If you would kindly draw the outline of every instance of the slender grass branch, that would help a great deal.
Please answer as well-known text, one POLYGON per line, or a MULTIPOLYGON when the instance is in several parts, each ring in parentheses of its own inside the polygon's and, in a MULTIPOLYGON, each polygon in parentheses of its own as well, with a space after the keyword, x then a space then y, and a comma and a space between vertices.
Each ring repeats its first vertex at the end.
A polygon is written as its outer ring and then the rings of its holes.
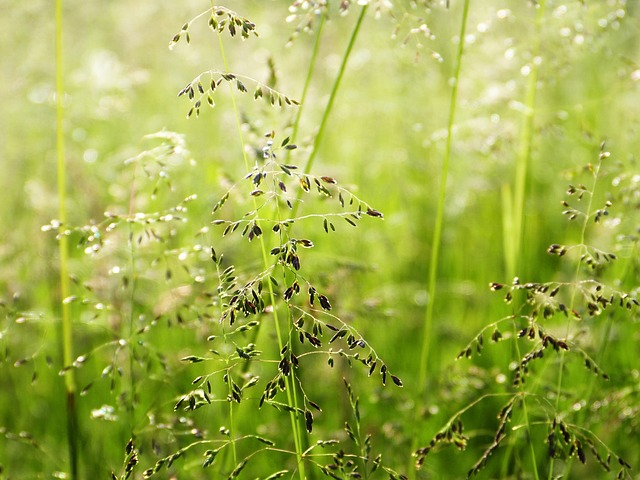
MULTIPOLYGON (((450 102, 447 130, 447 137, 440 181, 439 197, 431 249, 429 273, 428 301, 425 314, 425 318, 422 335, 422 343, 419 366, 418 381, 418 394, 421 395, 426 386, 431 339, 431 334, 434 309, 439 257, 443 225, 446 196, 446 188, 448 179, 449 165, 451 157, 453 130, 455 119, 459 83, 461 70, 470 0, 465 0, 463 8, 455 70, 450 102)), ((415 451, 418 444, 417 431, 418 410, 416 408, 416 417, 414 423, 414 432, 412 436, 412 445, 411 452, 415 451)), ((411 464, 409 470, 411 478, 415 478, 415 469, 411 464)))
MULTIPOLYGON (((66 199, 66 169, 64 123, 64 85, 63 40, 63 0, 56 0, 55 7, 55 26, 56 96, 56 121, 57 183, 59 207, 59 220, 66 229, 67 220, 66 199)), ((72 365, 74 359, 73 350, 73 323, 70 308, 70 304, 65 301, 70 295, 69 265, 69 244, 67 235, 63 233, 60 237, 59 244, 61 310, 62 322, 62 349, 64 366, 72 365)), ((76 384, 74 370, 69 368, 65 375, 66 402, 67 416, 67 434, 70 476, 72 480, 78 479, 78 416, 76 406, 76 384)))

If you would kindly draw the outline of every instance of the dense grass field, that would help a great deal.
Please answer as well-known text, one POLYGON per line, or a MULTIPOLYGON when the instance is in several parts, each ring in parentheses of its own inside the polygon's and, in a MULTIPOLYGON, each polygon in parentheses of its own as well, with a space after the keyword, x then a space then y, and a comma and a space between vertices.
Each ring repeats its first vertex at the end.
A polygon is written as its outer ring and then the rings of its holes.
POLYGON ((640 478, 640 163, 640 4, 630 0, 397 0, 341 1, 241 0, 215 5, 202 0, 81 2, 39 0, 6 6, 2 21, 0 163, 0 479, 235 479, 441 479, 460 478, 541 479, 640 478))

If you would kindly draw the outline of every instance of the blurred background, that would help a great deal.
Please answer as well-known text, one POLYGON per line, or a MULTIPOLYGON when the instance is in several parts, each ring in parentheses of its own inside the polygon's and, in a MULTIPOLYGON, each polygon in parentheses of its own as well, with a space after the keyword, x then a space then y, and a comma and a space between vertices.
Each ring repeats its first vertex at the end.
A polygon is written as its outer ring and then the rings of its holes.
MULTIPOLYGON (((335 233, 326 235, 320 221, 303 225, 296 234, 311 239, 316 247, 303 255, 303 273, 324 288, 339 316, 357 329, 404 384, 404 389, 383 388, 360 368, 327 371, 324 358, 305 372, 325 410, 317 419, 319 435, 333 436, 350 414, 341 377, 347 377, 361 397, 362 424, 391 467, 406 474, 412 446, 424 446, 455 412, 487 393, 509 392, 509 364, 515 359, 511 344, 486 347, 481 358, 454 360, 486 325, 511 313, 500 294, 489 291, 489 282, 512 282, 505 260, 510 238, 504 234, 505 196, 514 190, 517 161, 526 145, 527 86, 531 73, 538 69, 526 186, 522 242, 516 273, 524 282, 573 281, 577 264, 545 253, 548 245, 580 242, 580 229, 561 214, 568 183, 582 183, 585 164, 596 164, 603 140, 611 154, 599 176, 594 202, 617 198, 610 222, 588 234, 586 241, 617 254, 621 261, 602 274, 605 282, 627 292, 639 288, 637 246, 640 172, 637 162, 640 94, 639 5, 621 0, 549 1, 537 28, 535 2, 471 1, 458 91, 435 299, 429 298, 428 277, 463 6, 461 1, 372 2, 357 37, 311 173, 330 176, 385 215, 383 220, 364 218, 355 229, 342 222, 335 233), (421 391, 418 378, 426 305, 435 300, 427 381, 421 391)), ((131 422, 142 437, 161 422, 173 425, 153 439, 158 449, 147 449, 136 477, 196 430, 216 432, 220 425, 215 412, 179 417, 172 408, 198 372, 178 361, 183 355, 207 353, 206 337, 216 332, 217 318, 209 325, 188 308, 174 307, 194 296, 180 293, 201 273, 216 288, 216 269, 197 258, 181 270, 180 252, 212 246, 239 270, 251 271, 262 260, 256 246, 234 236, 222 239, 212 223, 211 209, 229 187, 246 174, 232 98, 226 88, 215 93, 216 107, 203 106, 198 117, 185 118, 191 103, 177 93, 200 73, 213 69, 247 76, 300 100, 320 20, 306 2, 293 10, 290 2, 237 0, 225 6, 254 22, 259 36, 247 40, 222 34, 223 58, 218 37, 206 26, 207 15, 189 25, 190 46, 182 39, 169 50, 168 45, 184 24, 211 6, 206 1, 190 0, 179 2, 114 0, 64 3, 64 96, 69 225, 81 227, 105 223, 105 213, 160 212, 194 194, 184 221, 158 227, 166 241, 137 250, 128 245, 126 227, 118 228, 98 252, 86 254, 81 231, 71 234, 73 294, 84 300, 74 305, 76 355, 87 354, 86 366, 78 370, 79 388, 90 386, 78 400, 85 478, 104 478, 120 469, 131 422), (143 326, 160 317, 129 362, 118 343, 126 316, 143 326), (156 163, 152 152, 144 174, 129 160, 158 145, 157 132, 177 149, 156 163), (122 407, 136 390, 140 409, 132 414, 122 407), (125 273, 131 253, 141 261, 134 272, 125 273), (134 294, 127 289, 127 278, 138 278, 134 294), (312 18, 312 29, 299 28, 312 18)), ((17 4, 0 0, 5 13, 0 30, 0 101, 3 113, 0 123, 0 297, 2 301, 0 339, 0 446, 0 478, 64 478, 65 464, 63 381, 60 376, 58 258, 55 234, 41 229, 57 217, 54 20, 52 2, 37 0, 17 4)), ((628 435, 638 435, 637 309, 607 336, 603 369, 619 371, 615 390, 627 399, 597 419, 600 434, 630 461, 640 458, 628 435)), ((301 166, 307 159, 361 7, 354 2, 344 16, 331 1, 314 70, 290 161, 301 166)), ((505 399, 479 403, 471 417, 472 440, 466 452, 445 449, 431 456, 417 478, 461 478, 473 466, 496 431, 496 415, 505 399)), ((276 131, 276 144, 290 134, 298 108, 255 101, 250 93, 235 95, 247 150, 261 152, 265 132, 276 131)), ((523 454, 500 457, 480 475, 484 478, 533 478, 523 454)), ((200 453, 176 467, 172 478, 202 478, 200 453)), ((600 325, 589 326, 587 348, 598 352, 600 325)), ((594 461, 574 478, 603 478, 594 461)), ((241 217, 248 207, 231 204, 224 218, 241 217)), ((261 427, 272 433, 279 428, 269 412, 261 427)), ((319 201, 304 212, 331 210, 336 206, 319 201)), ((264 477, 259 463, 246 477, 264 477)), ((590 377, 577 368, 576 385, 590 377)), ((544 452, 545 430, 536 436, 544 452)), ((528 451, 516 441, 509 449, 528 451)))

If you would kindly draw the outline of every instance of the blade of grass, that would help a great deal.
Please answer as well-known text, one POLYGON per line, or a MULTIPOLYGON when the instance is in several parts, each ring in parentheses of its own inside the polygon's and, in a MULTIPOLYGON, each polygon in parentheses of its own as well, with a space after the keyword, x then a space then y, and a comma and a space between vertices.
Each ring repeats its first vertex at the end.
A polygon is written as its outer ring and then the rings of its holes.
MULTIPOLYGON (((55 52, 56 74, 56 142, 57 164, 57 182, 59 209, 58 216, 63 228, 67 229, 66 190, 66 168, 64 122, 64 85, 63 42, 63 0, 56 0, 55 7, 55 52)), ((73 364, 73 325, 69 303, 65 301, 70 295, 70 283, 68 266, 69 262, 69 244, 67 235, 61 234, 59 244, 61 311, 62 345, 63 363, 65 367, 73 364)), ((66 395, 67 435, 70 476, 72 480, 78 479, 78 416, 76 406, 76 386, 74 368, 69 368, 64 375, 66 395)))
MULTIPOLYGON (((462 64, 467 23, 470 1, 464 1, 455 69, 451 94, 445 151, 441 173, 438 204, 432 242, 429 271, 428 299, 422 333, 422 344, 420 356, 418 379, 418 397, 422 394, 426 386, 431 341, 431 337, 437 281, 438 265, 443 225, 446 196, 446 189, 451 155, 452 139, 457 103, 458 89, 462 64)), ((416 409, 413 427, 411 453, 416 450, 419 440, 417 435, 419 416, 418 409, 416 409)), ((409 469, 411 478, 415 478, 416 471, 411 458, 409 469)))
MULTIPOLYGON (((135 246, 133 228, 133 223, 129 222, 129 227, 128 246, 129 248, 130 280, 128 329, 129 359, 129 369, 130 395, 128 407, 130 438, 134 438, 135 415, 134 400, 136 398, 134 368, 134 334, 135 330, 134 319, 135 300, 137 283, 136 275, 135 246)), ((138 169, 140 162, 135 162, 132 184, 129 199, 129 217, 133 219, 134 213, 134 205, 136 194, 136 184, 138 169)))

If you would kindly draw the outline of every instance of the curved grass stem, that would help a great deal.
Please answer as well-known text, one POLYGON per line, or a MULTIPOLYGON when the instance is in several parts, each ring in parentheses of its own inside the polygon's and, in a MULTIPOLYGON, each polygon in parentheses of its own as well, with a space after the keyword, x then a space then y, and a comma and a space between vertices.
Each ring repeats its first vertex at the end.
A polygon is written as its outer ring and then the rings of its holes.
MULTIPOLYGON (((429 269, 428 303, 426 308, 422 334, 422 343, 419 366, 418 381, 418 395, 422 394, 426 386, 431 343, 431 337, 437 281, 438 265, 443 226, 444 214, 449 167, 451 156, 453 129, 455 122, 459 81, 464 50, 464 42, 467 24, 470 0, 465 0, 463 8, 455 70, 453 80, 449 110, 446 145, 441 174, 439 191, 438 204, 433 235, 429 269)), ((412 437, 411 453, 415 451, 419 440, 416 434, 419 414, 416 409, 416 417, 413 422, 414 430, 412 437)), ((409 469, 411 478, 415 478, 415 468, 410 464, 409 469)))
MULTIPOLYGON (((332 110, 349 59, 366 13, 368 5, 363 5, 351 35, 336 78, 332 87, 313 145, 311 153, 304 167, 304 172, 308 174, 311 170, 318 151, 319 146, 323 138, 328 119, 332 110)), ((295 413, 290 412, 294 442, 298 459, 298 473, 301 480, 306 480, 305 464, 303 448, 305 434, 300 425, 295 413)), ((315 67, 320 44, 321 33, 326 17, 326 12, 323 11, 303 90, 301 101, 301 107, 305 105, 305 100, 315 67)), ((271 283, 267 282, 269 299, 273 307, 273 314, 276 333, 280 349, 284 346, 283 336, 281 331, 275 293, 271 283)), ((241 121, 233 90, 231 87, 231 98, 236 117, 237 127, 239 134, 246 170, 250 172, 250 169, 241 128, 241 121)), ((286 391, 288 404, 296 411, 298 401, 294 378, 286 377, 286 391)), ((268 269, 272 267, 263 237, 259 237, 261 246, 264 268, 268 269)), ((297 136, 301 118, 301 110, 299 110, 295 120, 292 135, 292 140, 297 136)), ((229 71, 221 36, 219 36, 220 48, 225 70, 229 71)), ((296 201, 290 217, 295 217, 300 201, 296 201)))
MULTIPOLYGON (((527 441, 532 459, 532 471, 535 479, 540 480, 537 464, 534 446, 531 440, 531 424, 526 400, 527 392, 524 387, 524 383, 520 383, 519 393, 522 397, 522 416, 523 422, 515 422, 518 424, 524 424, 527 436, 527 441)), ((501 477, 509 477, 509 465, 512 453, 515 447, 515 442, 511 442, 507 448, 503 459, 501 477)), ((522 354, 517 339, 515 342, 516 358, 522 358, 522 354)), ((517 328, 514 321, 513 338, 517 338, 517 328)))

